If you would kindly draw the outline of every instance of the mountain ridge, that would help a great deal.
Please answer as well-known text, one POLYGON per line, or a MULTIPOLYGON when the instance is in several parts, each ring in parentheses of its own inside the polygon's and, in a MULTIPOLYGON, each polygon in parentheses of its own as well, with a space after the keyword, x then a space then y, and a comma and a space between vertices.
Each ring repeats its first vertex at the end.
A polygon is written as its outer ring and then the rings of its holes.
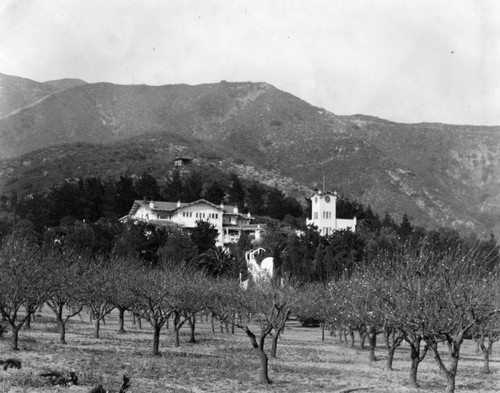
MULTIPOLYGON (((389 210, 397 218, 406 213, 420 225, 431 226, 447 225, 465 230, 500 233, 500 225, 494 221, 500 217, 500 126, 461 126, 436 123, 400 123, 365 115, 342 116, 311 105, 264 82, 224 82, 199 85, 117 85, 103 82, 95 84, 79 84, 53 93, 47 98, 24 109, 6 119, 0 119, 0 156, 14 160, 21 155, 62 143, 83 143, 111 145, 118 143, 138 143, 134 138, 146 137, 142 143, 154 155, 154 142, 147 142, 147 135, 176 135, 184 137, 186 146, 206 143, 221 147, 226 163, 240 161, 246 166, 274 173, 311 189, 320 184, 324 173, 328 185, 383 213, 389 210)), ((6 184, 6 173, 4 169, 0 175, 0 184, 6 184)), ((4 160, 3 167, 14 167, 4 160)))

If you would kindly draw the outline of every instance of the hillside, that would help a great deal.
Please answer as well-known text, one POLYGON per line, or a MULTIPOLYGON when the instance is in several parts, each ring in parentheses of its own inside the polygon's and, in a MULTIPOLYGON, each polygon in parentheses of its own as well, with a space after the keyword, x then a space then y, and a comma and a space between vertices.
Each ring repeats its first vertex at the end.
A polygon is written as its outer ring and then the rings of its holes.
POLYGON ((11 76, 0 73, 0 119, 10 115, 13 115, 22 109, 33 106, 39 103, 51 95, 60 91, 86 83, 78 79, 68 79, 56 80, 43 83, 33 81, 29 79, 11 76))
MULTIPOLYGON (((0 119, 0 157, 7 159, 0 164, 0 184, 7 189, 41 171, 46 174, 31 183, 42 183, 53 177, 77 175, 82 167, 104 175, 127 170, 137 173, 140 167, 164 171, 163 162, 179 152, 188 152, 205 164, 217 165, 226 170, 234 170, 247 177, 266 178, 268 183, 276 182, 295 196, 322 184, 324 174, 326 188, 335 189, 374 207, 381 215, 388 211, 398 220, 405 212, 418 224, 428 227, 447 225, 459 229, 500 234, 500 127, 477 127, 436 124, 402 124, 362 115, 340 116, 313 106, 266 83, 239 83, 225 82, 195 86, 181 85, 155 86, 123 86, 104 83, 75 85, 54 83, 32 84, 25 82, 19 90, 30 99, 20 100, 16 110, 14 99, 8 99, 11 115, 0 119), (38 102, 48 88, 64 87, 38 102), (181 146, 183 150, 166 152, 172 145, 181 146)), ((14 96, 11 80, 3 76, 0 87, 14 96)))

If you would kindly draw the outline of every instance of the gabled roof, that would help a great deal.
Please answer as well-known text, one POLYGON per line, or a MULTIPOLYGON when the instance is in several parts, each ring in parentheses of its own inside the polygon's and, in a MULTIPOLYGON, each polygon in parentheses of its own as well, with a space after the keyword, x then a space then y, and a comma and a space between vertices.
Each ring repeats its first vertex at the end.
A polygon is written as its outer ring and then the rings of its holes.
MULTIPOLYGON (((154 208, 151 210, 171 213, 193 205, 204 204, 208 205, 218 210, 222 211, 226 210, 219 206, 212 203, 204 199, 200 199, 190 203, 180 203, 180 207, 178 202, 172 202, 154 201, 154 208)), ((129 213, 130 216, 134 215, 140 207, 144 207, 150 209, 150 201, 139 200, 135 200, 131 209, 129 213)))

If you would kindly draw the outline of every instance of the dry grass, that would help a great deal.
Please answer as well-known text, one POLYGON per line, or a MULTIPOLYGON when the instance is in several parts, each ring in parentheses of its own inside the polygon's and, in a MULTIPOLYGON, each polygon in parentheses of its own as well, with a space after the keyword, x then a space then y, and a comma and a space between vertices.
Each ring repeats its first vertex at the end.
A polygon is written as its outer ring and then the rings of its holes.
MULTIPOLYGON (((181 333, 181 348, 173 348, 172 330, 164 330, 161 340, 162 357, 151 357, 151 328, 144 322, 142 331, 127 318, 126 324, 127 334, 117 334, 117 315, 113 313, 102 327, 100 339, 93 339, 93 325, 87 321, 74 320, 68 326, 67 345, 60 345, 51 315, 45 309, 29 331, 23 330, 20 337, 21 352, 10 352, 9 333, 0 343, 0 358, 15 357, 23 361, 23 369, 0 371, 0 392, 86 392, 99 383, 112 391, 118 391, 123 374, 130 376, 132 383, 131 392, 332 392, 366 387, 369 393, 394 392, 443 391, 445 384, 430 353, 421 365, 419 373, 420 390, 410 388, 407 383, 409 369, 408 348, 403 346, 396 353, 393 372, 385 369, 386 352, 381 346, 377 354, 380 361, 370 365, 367 351, 340 345, 335 338, 329 337, 322 344, 320 329, 304 328, 292 320, 278 345, 278 359, 270 359, 270 377, 273 382, 270 386, 258 385, 258 359, 245 335, 237 330, 235 334, 212 332, 210 323, 205 320, 197 324, 197 344, 188 344, 189 336, 187 326, 181 333), (47 370, 73 370, 78 373, 81 387, 48 387, 38 374, 47 370)), ((475 346, 467 341, 462 352, 457 381, 457 392, 500 392, 500 358, 495 352, 491 359, 492 374, 481 375, 482 357, 475 353, 475 346)))

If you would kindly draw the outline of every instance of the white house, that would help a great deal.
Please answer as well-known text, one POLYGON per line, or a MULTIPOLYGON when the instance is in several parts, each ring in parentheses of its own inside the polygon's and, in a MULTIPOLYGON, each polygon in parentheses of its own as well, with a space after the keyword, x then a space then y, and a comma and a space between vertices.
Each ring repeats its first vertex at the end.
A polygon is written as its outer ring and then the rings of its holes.
POLYGON ((335 193, 318 191, 310 198, 312 207, 311 218, 306 220, 306 225, 314 225, 318 227, 320 234, 324 236, 331 234, 335 231, 340 230, 350 230, 354 232, 356 228, 356 216, 352 219, 338 219, 336 213, 336 208, 337 194, 335 193))
POLYGON ((260 225, 250 223, 254 218, 249 214, 240 214, 237 206, 227 205, 217 205, 203 199, 201 199, 190 203, 153 201, 139 200, 134 201, 133 205, 128 215, 121 220, 138 220, 147 222, 156 225, 173 225, 188 229, 196 227, 196 222, 200 220, 210 222, 219 231, 219 236, 216 244, 221 245, 228 243, 237 242, 243 232, 247 233, 256 240, 259 240, 262 230, 260 225))

